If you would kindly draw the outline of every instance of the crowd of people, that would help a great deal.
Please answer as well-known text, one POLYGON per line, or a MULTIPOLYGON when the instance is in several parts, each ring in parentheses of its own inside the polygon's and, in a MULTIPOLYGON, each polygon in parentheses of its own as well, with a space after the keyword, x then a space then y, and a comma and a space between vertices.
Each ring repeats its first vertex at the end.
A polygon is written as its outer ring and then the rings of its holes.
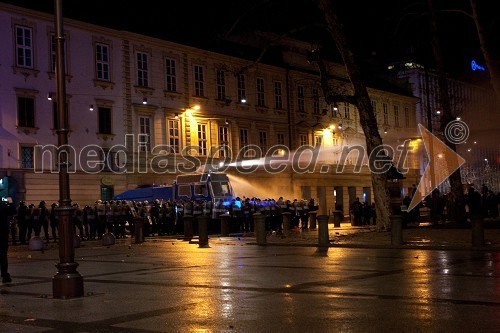
MULTIPOLYGON (((92 205, 81 206, 77 203, 73 204, 71 222, 77 235, 83 240, 93 240, 100 239, 104 233, 110 232, 117 238, 123 238, 134 234, 134 225, 137 220, 143 222, 145 236, 183 234, 183 218, 187 215, 195 217, 205 215, 210 217, 209 232, 216 233, 220 231, 220 217, 224 214, 228 215, 230 232, 252 232, 254 228, 252 214, 257 213, 264 214, 267 231, 280 231, 283 227, 283 213, 290 213, 290 229, 308 230, 311 222, 309 212, 318 210, 318 206, 312 198, 308 200, 302 199, 286 200, 281 197, 277 199, 245 198, 241 199, 238 197, 229 201, 214 202, 205 200, 189 201, 154 200, 153 202, 143 201, 98 200, 92 205)), ((59 214, 57 212, 58 204, 54 202, 49 207, 44 200, 37 205, 21 201, 14 211, 14 218, 10 219, 9 233, 13 245, 26 244, 35 235, 47 242, 52 241, 56 242, 58 237, 59 214)), ((467 209, 473 214, 478 213, 485 217, 498 217, 499 196, 484 186, 480 192, 471 187, 466 194, 467 209)), ((361 203, 357 197, 350 205, 349 214, 352 225, 376 225, 375 203, 361 203)), ((435 224, 446 219, 447 196, 436 190, 425 200, 425 204, 430 210, 430 222, 435 224)), ((420 205, 406 216, 406 222, 416 222, 419 218, 420 205)), ((410 196, 406 195, 403 204, 409 205, 410 196)))
MULTIPOLYGON (((229 215, 229 222, 230 232, 252 232, 254 228, 252 214, 261 212, 266 218, 266 228, 271 231, 279 231, 282 227, 282 215, 285 211, 290 213, 290 228, 307 229, 309 224, 309 212, 314 211, 318 208, 313 199, 307 200, 285 200, 281 197, 277 199, 243 198, 238 197, 229 201, 213 203, 207 200, 187 201, 154 200, 153 202, 116 200, 104 201, 98 200, 92 205, 81 206, 77 203, 72 204, 72 211, 71 222, 76 234, 83 240, 94 240, 101 239, 102 235, 108 232, 113 234, 117 238, 123 238, 134 234, 135 222, 142 221, 145 236, 183 234, 183 217, 189 215, 195 218, 200 215, 209 216, 212 221, 210 225, 210 231, 215 233, 221 230, 218 221, 223 214, 229 215)), ((39 237, 46 242, 57 242, 58 236, 59 215, 57 211, 58 204, 54 202, 49 207, 44 200, 35 205, 21 201, 15 209, 9 224, 9 232, 12 245, 27 244, 32 237, 39 237)))

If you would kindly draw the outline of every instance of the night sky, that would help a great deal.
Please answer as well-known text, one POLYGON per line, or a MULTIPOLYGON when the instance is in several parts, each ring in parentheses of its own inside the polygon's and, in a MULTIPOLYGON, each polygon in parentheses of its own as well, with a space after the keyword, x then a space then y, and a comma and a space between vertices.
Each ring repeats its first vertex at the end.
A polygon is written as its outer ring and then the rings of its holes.
MULTIPOLYGON (((173 2, 165 1, 162 5, 168 9, 159 9, 159 1, 143 0, 136 3, 111 0, 65 0, 63 4, 63 15, 67 17, 114 28, 136 32, 204 48, 215 49, 221 42, 221 38, 230 32, 230 36, 252 32, 257 30, 273 32, 328 45, 333 49, 332 41, 322 26, 322 17, 311 0, 236 0, 198 1, 186 0, 173 2), (299 31, 290 34, 294 29, 299 31)), ((384 64, 403 58, 410 58, 415 55, 420 62, 432 62, 429 52, 430 48, 427 19, 422 13, 426 8, 426 0, 392 0, 380 1, 350 0, 336 4, 336 13, 345 24, 346 30, 359 57, 384 64)), ((474 58, 483 63, 473 21, 464 15, 455 13, 441 13, 439 17, 443 31, 443 46, 447 71, 457 76, 470 74, 470 61, 474 58)), ((53 13, 53 0, 26 1, 22 0, 2 1, 53 13)), ((468 0, 435 0, 437 8, 462 8, 469 9, 468 0)), ((499 31, 500 23, 486 18, 492 31, 499 31)), ((492 14, 493 10, 485 9, 483 13, 492 14)), ((483 5, 493 6, 489 1, 483 1, 483 5)))

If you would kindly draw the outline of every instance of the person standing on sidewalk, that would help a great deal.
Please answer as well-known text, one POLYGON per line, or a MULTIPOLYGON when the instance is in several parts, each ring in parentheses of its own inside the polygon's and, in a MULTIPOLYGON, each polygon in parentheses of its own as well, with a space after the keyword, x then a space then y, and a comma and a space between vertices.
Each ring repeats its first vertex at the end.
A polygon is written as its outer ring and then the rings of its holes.
POLYGON ((8 259, 7 255, 8 251, 8 245, 10 225, 10 220, 12 216, 16 214, 16 210, 12 203, 12 198, 7 197, 7 201, 0 203, 0 268, 2 280, 2 283, 8 283, 13 282, 8 271, 8 259))

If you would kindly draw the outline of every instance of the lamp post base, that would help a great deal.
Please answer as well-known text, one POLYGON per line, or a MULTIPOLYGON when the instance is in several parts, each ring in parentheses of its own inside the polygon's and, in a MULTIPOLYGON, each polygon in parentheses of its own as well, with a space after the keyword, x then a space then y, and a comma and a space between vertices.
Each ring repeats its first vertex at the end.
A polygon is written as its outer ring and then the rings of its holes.
POLYGON ((53 297, 63 299, 83 297, 84 293, 83 281, 83 277, 76 271, 77 263, 60 263, 55 266, 58 268, 58 272, 53 278, 53 297))

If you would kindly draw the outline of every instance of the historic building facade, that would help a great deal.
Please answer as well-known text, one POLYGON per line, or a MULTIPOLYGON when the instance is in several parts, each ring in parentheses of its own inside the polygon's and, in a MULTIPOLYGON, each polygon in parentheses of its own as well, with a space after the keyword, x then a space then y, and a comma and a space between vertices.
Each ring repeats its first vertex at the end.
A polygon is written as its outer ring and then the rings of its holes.
MULTIPOLYGON (((107 200, 126 189, 149 183, 171 183, 179 173, 211 169, 224 170, 230 174, 237 195, 246 196, 298 198, 317 198, 331 210, 338 204, 346 213, 355 196, 370 202, 373 197, 366 156, 358 148, 345 155, 345 147, 364 147, 364 139, 356 106, 345 103, 326 105, 315 66, 307 61, 308 44, 288 39, 282 53, 282 62, 277 64, 258 62, 133 33, 105 28, 65 18, 66 56, 66 85, 70 132, 69 136, 71 169, 70 182, 72 201, 89 203, 99 199, 107 200), (322 146, 314 168, 309 165, 311 150, 305 146, 322 146), (269 159, 280 161, 284 169, 270 169, 269 159), (259 158, 267 153, 268 159, 259 158), (291 161, 282 161, 289 156, 291 161)), ((54 70, 53 16, 0 3, 0 39, 4 46, 0 51, 0 74, 2 81, 0 92, 0 173, 12 180, 12 196, 30 202, 58 200, 58 178, 55 154, 57 117, 54 104, 56 89, 54 70)), ((419 179, 419 157, 423 147, 417 139, 416 99, 404 90, 369 86, 383 141, 392 146, 396 157, 405 140, 412 140, 405 165, 410 167, 404 187, 409 187, 419 179)), ((350 88, 343 66, 329 63, 333 84, 349 92, 350 88)))

